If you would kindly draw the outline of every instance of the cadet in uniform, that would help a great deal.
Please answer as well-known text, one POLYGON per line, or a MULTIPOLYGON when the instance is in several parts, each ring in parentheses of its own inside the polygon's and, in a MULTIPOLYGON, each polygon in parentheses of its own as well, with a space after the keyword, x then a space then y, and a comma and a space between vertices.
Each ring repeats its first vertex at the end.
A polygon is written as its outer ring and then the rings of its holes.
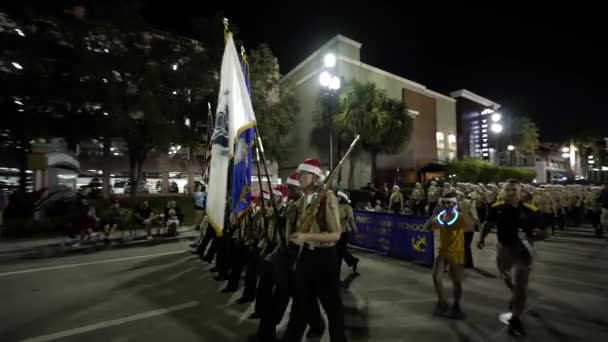
POLYGON ((304 195, 297 201, 296 229, 290 237, 290 243, 289 250, 294 260, 295 288, 293 308, 294 314, 289 323, 283 339, 286 342, 296 342, 302 339, 308 321, 314 314, 317 296, 328 318, 330 341, 335 342, 341 342, 346 341, 344 322, 344 311, 341 294, 339 274, 336 266, 338 261, 336 245, 341 233, 338 210, 338 202, 333 192, 327 191, 326 196, 320 204, 310 227, 303 227, 302 224, 309 211, 308 207, 312 202, 316 202, 317 191, 322 174, 320 164, 318 160, 311 158, 306 160, 297 168, 301 176, 300 180, 304 195))
POLYGON ((389 199, 389 206, 390 210, 394 213, 400 213, 403 211, 404 205, 404 199, 402 194, 401 194, 399 186, 395 185, 396 186, 393 186, 392 192, 389 199))
POLYGON ((356 275, 357 271, 359 259, 353 256, 348 249, 348 242, 351 233, 358 233, 352 207, 350 205, 350 200, 347 194, 341 191, 338 191, 339 203, 339 214, 341 230, 342 230, 340 239, 337 244, 338 258, 338 270, 340 275, 342 260, 350 267, 356 275))
POLYGON ((434 211, 440 196, 440 193, 438 188, 437 187, 437 182, 435 181, 431 181, 431 183, 427 191, 428 213, 428 214, 432 214, 434 211))
POLYGON ((425 197, 424 189, 423 189, 421 184, 420 183, 416 183, 414 188, 411 194, 411 198, 413 201, 413 215, 417 215, 422 216, 424 215, 424 209, 426 204, 425 197))
POLYGON ((534 240, 544 239, 545 233, 534 234, 534 228, 542 228, 541 218, 538 209, 532 204, 521 201, 521 183, 517 180, 509 180, 505 187, 505 201, 498 201, 492 205, 488 218, 480 237, 477 248, 484 249, 485 239, 491 228, 496 227, 497 231, 497 250, 496 263, 499 271, 505 283, 512 293, 510 305, 512 313, 512 317, 509 322, 509 333, 521 335, 525 333, 523 325, 520 318, 524 310, 527 294, 528 284, 534 252, 532 245, 534 240))
POLYGON ((476 228, 479 226, 479 220, 476 208, 470 200, 466 198, 464 193, 460 191, 456 192, 458 203, 458 208, 460 213, 461 213, 464 224, 463 233, 464 231, 464 268, 473 268, 474 264, 472 255, 471 246, 476 228))

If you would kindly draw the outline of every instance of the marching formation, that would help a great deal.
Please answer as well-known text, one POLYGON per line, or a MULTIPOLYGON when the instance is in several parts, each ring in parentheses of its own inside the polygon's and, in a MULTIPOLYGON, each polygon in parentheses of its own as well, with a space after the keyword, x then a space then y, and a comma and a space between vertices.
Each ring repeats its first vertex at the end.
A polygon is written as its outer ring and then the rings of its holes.
POLYGON ((250 318, 259 320, 258 330, 252 341, 276 341, 276 326, 280 323, 291 299, 292 306, 284 341, 298 341, 303 337, 306 327, 310 326, 308 337, 320 337, 324 333, 325 324, 320 311, 319 302, 327 315, 329 335, 332 341, 345 341, 344 315, 341 292, 340 268, 343 261, 356 273, 359 260, 350 253, 347 248, 348 234, 357 230, 349 198, 345 193, 338 191, 337 195, 323 187, 321 167, 318 160, 311 158, 303 161, 296 172, 292 173, 287 180, 287 193, 275 189, 272 196, 264 191, 262 198, 255 198, 245 214, 232 223, 225 222, 223 234, 219 237, 208 224, 208 220, 203 219, 200 229, 202 233, 199 241, 192 246, 201 259, 210 263, 215 259, 216 265, 211 271, 217 273, 216 280, 228 282, 222 293, 236 292, 241 278, 241 273, 245 270, 243 293, 237 303, 248 303, 255 300, 255 311, 250 318), (274 213, 274 208, 278 209, 278 217, 274 213))

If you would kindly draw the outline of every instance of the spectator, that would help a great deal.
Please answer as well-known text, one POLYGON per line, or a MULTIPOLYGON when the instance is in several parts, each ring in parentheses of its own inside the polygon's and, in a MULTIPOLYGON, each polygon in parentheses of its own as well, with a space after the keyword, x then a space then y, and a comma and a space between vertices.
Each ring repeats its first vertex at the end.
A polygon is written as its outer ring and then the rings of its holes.
POLYGON ((165 209, 165 213, 167 232, 167 237, 176 236, 177 234, 177 230, 183 221, 183 215, 181 209, 177 206, 176 201, 170 200, 167 205, 165 209))
POLYGON ((105 217, 103 222, 104 230, 104 243, 109 244, 110 242, 109 237, 117 230, 123 228, 124 224, 124 215, 119 202, 117 199, 113 199, 111 207, 109 211, 105 217))
POLYGON ((371 205, 371 202, 369 201, 367 202, 366 202, 364 207, 363 209, 367 211, 374 211, 374 209, 371 205))
POLYGON ((374 207, 374 211, 378 212, 382 212, 383 210, 381 203, 381 201, 380 200, 376 200, 376 206, 374 207))
POLYGON ((134 211, 134 218, 137 225, 143 226, 145 230, 147 235, 147 239, 149 240, 153 239, 151 230, 153 218, 153 213, 151 209, 148 201, 143 201, 138 208, 134 211))
POLYGON ((196 230, 200 230, 200 226, 202 222, 205 215, 206 203, 207 198, 206 189, 204 185, 198 184, 195 186, 195 190, 193 194, 194 207, 195 211, 194 223, 196 230))
POLYGON ((395 213, 400 213, 403 211, 404 207, 404 200, 403 196, 400 191, 400 189, 396 184, 393 188, 393 192, 390 196, 389 202, 389 206, 392 212, 395 213))

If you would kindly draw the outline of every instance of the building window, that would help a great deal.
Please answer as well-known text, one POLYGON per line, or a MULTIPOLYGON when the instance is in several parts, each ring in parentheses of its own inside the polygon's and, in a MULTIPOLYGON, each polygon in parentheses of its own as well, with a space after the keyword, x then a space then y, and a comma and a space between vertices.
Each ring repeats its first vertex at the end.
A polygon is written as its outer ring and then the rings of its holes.
POLYGON ((456 140, 456 136, 453 134, 449 134, 448 137, 448 146, 449 150, 454 151, 457 149, 456 140))
POLYGON ((448 160, 450 160, 450 161, 455 159, 455 152, 451 151, 448 154, 448 160))
POLYGON ((445 138, 443 132, 437 132, 436 135, 437 145, 437 149, 444 149, 445 147, 445 138))

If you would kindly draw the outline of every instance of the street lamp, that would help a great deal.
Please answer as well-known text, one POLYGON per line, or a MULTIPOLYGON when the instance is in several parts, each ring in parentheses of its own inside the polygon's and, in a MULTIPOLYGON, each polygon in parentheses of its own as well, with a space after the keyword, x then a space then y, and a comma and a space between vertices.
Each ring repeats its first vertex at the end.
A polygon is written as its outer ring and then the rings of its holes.
POLYGON ((496 122, 500 121, 502 117, 500 113, 493 113, 491 116, 491 120, 494 122, 496 122))
POLYGON ((508 145, 507 148, 509 151, 514 151, 515 149, 516 148, 512 145, 508 145))
POLYGON ((567 159, 571 158, 570 157, 570 154, 568 152, 564 152, 563 154, 562 152, 562 158, 567 159))
POLYGON ((491 131, 498 134, 499 132, 500 134, 503 130, 503 126, 501 124, 497 123, 493 123, 490 127, 491 131))
POLYGON ((567 153, 571 150, 567 147, 564 147, 560 150, 564 153, 567 153))
MULTIPOLYGON (((332 53, 327 53, 323 59, 323 63, 325 70, 322 71, 319 76, 319 83, 324 90, 325 88, 324 95, 328 96, 328 105, 332 105, 332 99, 335 94, 341 87, 341 79, 330 70, 336 66, 337 57, 332 53)), ((329 161, 330 169, 333 168, 333 137, 332 110, 329 109, 328 117, 329 139, 329 161)))
POLYGON ((335 66, 336 62, 336 57, 333 53, 329 53, 324 56, 324 63, 325 67, 329 68, 333 68, 335 66))

